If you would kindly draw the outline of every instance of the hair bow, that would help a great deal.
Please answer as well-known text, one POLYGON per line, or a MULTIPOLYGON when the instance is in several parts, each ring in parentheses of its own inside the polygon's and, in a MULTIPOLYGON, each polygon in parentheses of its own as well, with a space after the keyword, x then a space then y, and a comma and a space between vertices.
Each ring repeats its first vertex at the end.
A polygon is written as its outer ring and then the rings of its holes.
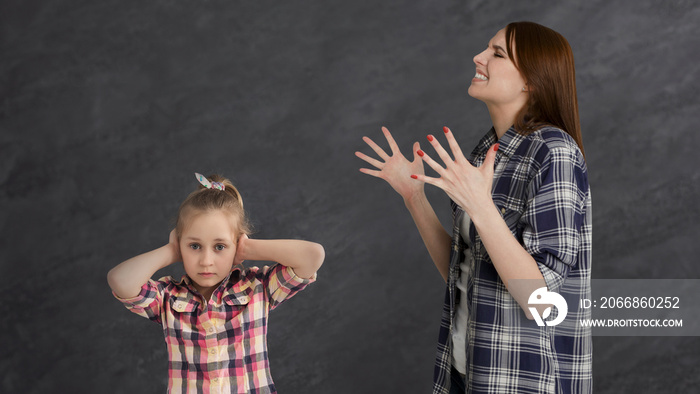
POLYGON ((221 191, 225 190, 225 186, 223 183, 217 182, 210 182, 206 177, 201 174, 197 173, 195 173, 195 175, 200 184, 204 186, 209 189, 214 189, 221 190, 221 191))

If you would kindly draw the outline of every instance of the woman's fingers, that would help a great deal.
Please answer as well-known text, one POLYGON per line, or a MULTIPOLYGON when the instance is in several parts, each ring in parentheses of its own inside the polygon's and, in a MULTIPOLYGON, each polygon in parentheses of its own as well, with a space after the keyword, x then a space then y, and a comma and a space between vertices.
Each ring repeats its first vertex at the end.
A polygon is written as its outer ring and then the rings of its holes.
POLYGON ((423 175, 418 174, 414 174, 410 177, 421 182, 427 183, 440 188, 443 189, 442 184, 443 183, 441 179, 442 178, 436 178, 430 177, 423 175))
POLYGON ((385 161, 389 159, 390 156, 380 147, 372 140, 368 137, 365 136, 362 138, 382 159, 386 160, 385 161))
POLYGON ((494 168, 496 153, 500 144, 496 143, 487 152, 482 165, 483 169, 486 173, 485 174, 488 180, 493 178, 494 168))
POLYGON ((420 146, 419 142, 414 142, 413 146, 413 150, 414 156, 412 163, 414 163, 417 161, 418 161, 422 160, 418 153, 416 153, 420 150, 420 146))
POLYGON ((371 165, 379 169, 381 169, 384 167, 385 163, 368 156, 361 152, 357 151, 356 150, 355 154, 357 157, 365 161, 371 165))
POLYGON ((442 147, 438 140, 432 135, 428 135, 427 139, 431 144, 436 152, 444 163, 446 167, 450 167, 450 165, 453 161, 446 150, 442 147))
POLYGON ((393 154, 401 153, 400 152, 399 148, 388 129, 385 127, 381 127, 382 131, 392 151, 392 155, 393 154))
POLYGON ((381 171, 373 170, 364 168, 360 168, 360 170, 359 171, 365 174, 367 174, 375 177, 382 178, 381 173, 381 171))
POLYGON ((421 150, 418 150, 416 153, 422 158, 424 162, 425 162, 432 168, 441 176, 445 176, 445 169, 441 165, 434 161, 431 157, 421 150))
POLYGON ((443 127, 443 130, 446 136, 449 145, 454 156, 456 161, 463 159, 466 161, 461 149, 456 141, 452 132, 448 127, 443 127))

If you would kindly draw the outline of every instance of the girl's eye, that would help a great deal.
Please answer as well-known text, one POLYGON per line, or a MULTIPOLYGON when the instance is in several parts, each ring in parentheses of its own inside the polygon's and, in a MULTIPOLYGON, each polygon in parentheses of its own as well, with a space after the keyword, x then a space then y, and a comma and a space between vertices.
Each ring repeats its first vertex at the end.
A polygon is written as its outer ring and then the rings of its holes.
POLYGON ((215 246, 215 248, 217 251, 221 251, 225 249, 225 245, 221 244, 219 244, 215 246))
POLYGON ((201 248, 199 244, 194 243, 189 245, 191 249, 195 250, 199 250, 201 248))
POLYGON ((503 58, 503 57, 500 53, 496 52, 495 54, 494 52, 494 56, 498 58, 503 58))

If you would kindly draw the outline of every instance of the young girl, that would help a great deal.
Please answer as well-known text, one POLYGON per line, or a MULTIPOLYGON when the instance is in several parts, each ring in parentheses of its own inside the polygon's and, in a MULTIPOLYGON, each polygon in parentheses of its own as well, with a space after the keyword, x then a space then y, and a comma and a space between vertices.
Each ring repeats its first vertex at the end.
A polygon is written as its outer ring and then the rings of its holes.
POLYGON ((382 129, 392 151, 391 156, 369 138, 364 139, 382 160, 357 152, 357 156, 374 166, 377 170, 361 169, 364 173, 384 179, 403 197, 436 267, 447 283, 434 378, 434 393, 590 393, 592 389, 591 359, 592 349, 590 330, 575 323, 541 327, 534 323, 528 305, 529 290, 543 287, 575 302, 569 305, 568 321, 578 322, 588 312, 571 310, 581 298, 590 298, 592 213, 591 198, 578 115, 573 54, 565 38, 549 28, 530 22, 510 23, 495 34, 485 50, 474 57, 475 73, 468 91, 469 95, 485 103, 493 124, 468 157, 463 154, 450 129, 443 130, 452 155, 430 134, 427 139, 444 165, 433 159, 415 143, 413 162, 402 155, 388 129, 382 129), (442 227, 424 192, 424 182, 440 188, 452 199, 453 227, 451 235, 442 227), (426 177, 423 171, 423 161, 435 170, 440 177, 426 177))
POLYGON ((324 248, 319 244, 298 240, 259 240, 247 238, 250 231, 240 194, 228 179, 213 175, 208 179, 199 174, 195 174, 202 186, 192 192, 180 206, 176 227, 171 233, 168 245, 132 258, 114 267, 108 274, 108 281, 114 295, 131 311, 162 325, 169 354, 169 393, 276 393, 270 372, 266 338, 268 313, 283 301, 291 297, 316 279, 316 273, 324 259, 324 248), (182 260, 186 274, 179 281, 169 276, 155 281, 150 278, 157 270, 182 260), (272 266, 246 268, 238 264, 245 260, 261 260, 278 262, 272 266))

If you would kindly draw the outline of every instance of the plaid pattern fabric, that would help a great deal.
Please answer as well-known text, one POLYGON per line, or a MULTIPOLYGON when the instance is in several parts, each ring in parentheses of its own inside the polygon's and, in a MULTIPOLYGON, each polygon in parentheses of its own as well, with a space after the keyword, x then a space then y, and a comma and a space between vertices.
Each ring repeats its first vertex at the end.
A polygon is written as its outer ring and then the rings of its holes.
MULTIPOLYGON (((481 166, 488 150, 494 143, 499 142, 492 194, 493 200, 513 234, 536 261, 549 290, 559 293, 567 302, 569 311, 564 322, 556 326, 538 327, 535 321, 527 320, 523 311, 507 290, 495 269, 473 224, 469 227, 469 236, 473 247, 466 250, 474 256, 467 291, 469 317, 466 349, 467 359, 466 385, 468 393, 590 393, 592 389, 592 343, 589 328, 578 327, 577 321, 590 317, 590 311, 577 309, 579 298, 590 298, 590 284, 592 225, 591 198, 585 161, 574 140, 563 131, 552 127, 545 127, 526 136, 519 134, 512 127, 499 141, 492 128, 481 140, 468 159, 473 165, 481 166)), ((459 295, 455 284, 458 280, 466 246, 459 233, 463 210, 452 201, 454 223, 450 267, 439 335, 433 393, 449 394, 451 375, 451 332, 459 295)))
POLYGON ((316 275, 309 280, 296 276, 292 268, 277 264, 270 266, 245 268, 238 265, 214 292, 208 302, 195 290, 189 277, 185 276, 178 282, 169 276, 147 282, 137 297, 128 299, 119 299, 131 311, 162 325, 169 354, 169 393, 276 393, 275 387, 270 373, 266 338, 268 313, 283 301, 291 297, 316 279, 316 275))

